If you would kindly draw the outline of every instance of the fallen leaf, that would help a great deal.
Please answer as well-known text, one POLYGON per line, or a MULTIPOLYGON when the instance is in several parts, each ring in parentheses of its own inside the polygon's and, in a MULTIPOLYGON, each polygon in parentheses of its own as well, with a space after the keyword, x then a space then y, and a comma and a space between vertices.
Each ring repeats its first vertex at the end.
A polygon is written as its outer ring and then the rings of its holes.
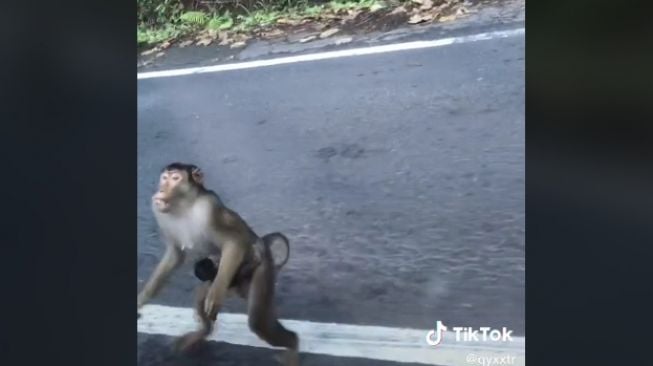
POLYGON ((313 36, 310 36, 303 38, 298 41, 301 43, 306 43, 314 40, 318 38, 317 37, 316 35, 311 35, 313 36))
POLYGON ((201 40, 205 38, 208 38, 209 34, 207 30, 204 30, 197 34, 196 39, 197 40, 201 40))
POLYGON ((352 20, 356 18, 361 12, 362 11, 356 10, 350 10, 347 15, 342 19, 345 20, 352 20))
POLYGON ((441 4, 434 8, 437 10, 444 10, 444 9, 449 7, 451 5, 447 2, 445 2, 441 4))
POLYGON ((211 29, 210 31, 209 29, 208 36, 213 39, 219 38, 218 37, 218 30, 211 29))
POLYGON ((212 43, 213 40, 210 38, 204 38, 197 42, 196 45, 201 46, 207 46, 212 43))
POLYGON ((335 45, 339 45, 349 43, 354 39, 351 37, 341 37, 343 38, 339 38, 335 41, 335 45))
POLYGON ((235 48, 241 48, 245 46, 246 46, 246 42, 242 41, 238 41, 240 42, 236 42, 231 45, 230 48, 234 49, 235 48))
POLYGON ((274 29, 274 30, 267 32, 262 33, 263 37, 271 38, 278 37, 284 35, 284 32, 280 29, 274 29))
POLYGON ((159 46, 162 49, 166 49, 170 47, 171 46, 171 42, 167 41, 163 43, 159 46))
POLYGON ((391 12, 388 14, 393 15, 402 14, 407 12, 406 8, 403 6, 401 6, 396 8, 391 12))
POLYGON ((219 45, 225 45, 229 44, 230 41, 229 34, 228 32, 219 32, 218 35, 219 41, 220 39, 219 45))
POLYGON ((322 32, 319 36, 319 38, 324 39, 322 38, 327 38, 339 32, 340 30, 337 28, 333 28, 322 32))
POLYGON ((179 45, 179 47, 183 48, 188 46, 192 45, 193 41, 191 40, 186 40, 188 41, 181 42, 179 45))
POLYGON ((156 52, 160 51, 158 47, 155 47, 155 48, 148 50, 145 51, 140 54, 143 56, 147 56, 156 52))
POLYGON ((278 19, 277 19, 276 23, 279 24, 294 25, 298 24, 298 21, 296 20, 284 18, 280 18, 278 19))
POLYGON ((462 6, 456 10, 456 15, 463 15, 468 13, 469 12, 466 7, 462 6))
POLYGON ((251 38, 247 34, 241 33, 237 33, 239 34, 235 34, 233 38, 235 42, 242 42, 246 41, 251 38))
POLYGON ((412 0, 413 3, 420 4, 420 5, 424 3, 424 0, 412 0))
POLYGON ((435 15, 431 14, 414 14, 408 21, 409 24, 416 24, 429 21, 433 19, 435 15))
POLYGON ((447 16, 443 16, 438 19, 441 22, 445 22, 449 21, 454 20, 456 19, 456 15, 449 15, 447 16))
POLYGON ((160 52, 156 54, 155 57, 157 58, 161 57, 165 55, 165 52, 160 52))
POLYGON ((421 0, 423 1, 422 4, 419 9, 422 10, 428 10, 432 8, 434 4, 433 4, 432 0, 421 0))

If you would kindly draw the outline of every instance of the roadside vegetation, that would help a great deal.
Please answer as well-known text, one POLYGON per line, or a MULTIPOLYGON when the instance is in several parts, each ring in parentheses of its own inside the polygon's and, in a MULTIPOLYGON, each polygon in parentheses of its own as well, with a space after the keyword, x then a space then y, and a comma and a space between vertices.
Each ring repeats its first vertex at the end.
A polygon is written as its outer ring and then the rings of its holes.
POLYGON ((280 37, 298 28, 309 28, 320 33, 313 38, 323 38, 331 36, 345 29, 391 27, 406 23, 413 24, 435 21, 447 21, 467 13, 466 3, 461 0, 332 0, 328 1, 302 0, 137 0, 138 16, 137 33, 139 50, 151 48, 144 53, 159 52, 175 43, 182 47, 193 45, 207 46, 214 43, 235 48, 244 46, 247 40, 254 37, 269 38, 280 37))

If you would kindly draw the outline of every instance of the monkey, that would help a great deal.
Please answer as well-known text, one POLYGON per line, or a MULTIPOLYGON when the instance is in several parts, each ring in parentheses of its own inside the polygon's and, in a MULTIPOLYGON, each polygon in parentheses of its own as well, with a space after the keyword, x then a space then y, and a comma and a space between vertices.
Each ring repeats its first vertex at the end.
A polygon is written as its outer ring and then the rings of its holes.
MULTIPOLYGON (((280 247, 278 243, 288 249, 288 239, 279 232, 260 237, 252 230, 242 217, 224 204, 216 193, 204 187, 202 170, 197 165, 175 162, 163 168, 160 175, 158 189, 152 197, 152 210, 165 245, 165 253, 137 297, 137 310, 149 302, 165 285, 171 274, 185 262, 190 255, 199 258, 218 258, 215 277, 205 281, 197 288, 195 310, 200 323, 199 329, 184 335, 176 342, 178 350, 187 350, 210 335, 219 312, 226 298, 234 291, 247 300, 249 328, 260 338, 274 347, 286 348, 281 362, 287 366, 299 366, 299 338, 296 333, 284 327, 278 320, 273 302, 276 273, 288 258, 276 263, 272 251, 273 247, 280 247)), ((208 262, 198 261, 205 267, 208 262)))

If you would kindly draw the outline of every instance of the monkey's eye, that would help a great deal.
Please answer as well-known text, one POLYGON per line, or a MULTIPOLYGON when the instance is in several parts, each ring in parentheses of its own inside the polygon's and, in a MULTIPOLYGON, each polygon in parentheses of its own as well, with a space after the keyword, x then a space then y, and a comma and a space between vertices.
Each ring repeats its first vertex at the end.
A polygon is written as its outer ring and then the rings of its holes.
POLYGON ((180 176, 178 175, 173 175, 172 178, 174 181, 178 181, 180 178, 180 176))

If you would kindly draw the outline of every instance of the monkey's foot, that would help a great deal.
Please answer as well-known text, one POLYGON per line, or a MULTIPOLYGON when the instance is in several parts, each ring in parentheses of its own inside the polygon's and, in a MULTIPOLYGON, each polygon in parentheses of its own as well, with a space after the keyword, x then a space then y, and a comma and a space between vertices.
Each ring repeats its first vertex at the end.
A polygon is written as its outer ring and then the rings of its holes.
POLYGON ((299 356, 298 352, 295 350, 287 350, 281 354, 277 355, 274 357, 281 365, 286 366, 298 366, 300 365, 299 356))
POLYGON ((178 338, 174 343, 173 347, 176 352, 181 353, 185 353, 194 351, 199 345, 203 344, 205 340, 205 336, 203 332, 190 332, 178 338))

